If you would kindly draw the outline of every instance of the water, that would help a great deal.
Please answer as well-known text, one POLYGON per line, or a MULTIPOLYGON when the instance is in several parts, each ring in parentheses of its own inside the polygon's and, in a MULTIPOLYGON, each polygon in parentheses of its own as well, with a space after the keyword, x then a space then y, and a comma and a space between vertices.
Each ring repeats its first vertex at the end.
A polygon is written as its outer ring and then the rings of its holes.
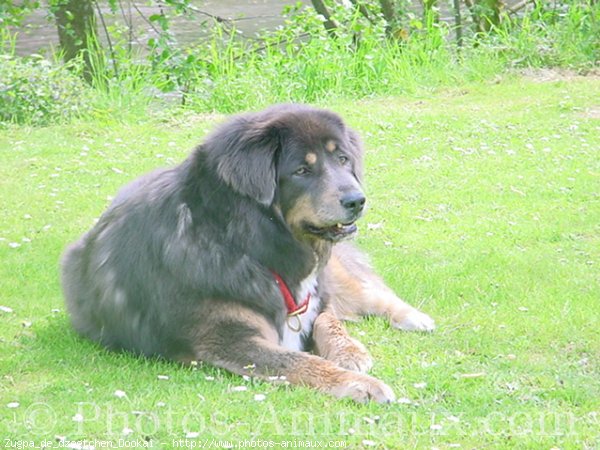
MULTIPOLYGON (((286 6, 296 4, 298 0, 198 0, 192 2, 198 9, 207 14, 195 13, 192 19, 178 18, 171 23, 171 28, 180 43, 194 42, 202 36, 206 26, 210 25, 214 19, 210 15, 231 20, 235 27, 246 36, 252 36, 258 31, 264 29, 273 29, 284 22, 281 13, 286 6)), ((48 14, 46 7, 41 7, 30 15, 22 26, 17 30, 16 52, 21 55, 28 55, 34 53, 45 53, 52 48, 58 48, 58 38, 56 28, 53 22, 47 18, 48 14)), ((149 38, 156 34, 151 27, 138 12, 137 9, 147 18, 153 14, 160 14, 160 9, 155 6, 148 6, 147 2, 121 0, 123 10, 114 15, 106 6, 101 10, 108 27, 123 27, 126 22, 132 21, 136 32, 132 44, 143 47, 149 38)), ((98 32, 102 41, 106 40, 102 24, 98 21, 98 32)), ((106 2, 99 1, 103 6, 106 2)))
MULTIPOLYGON (((310 6, 311 0, 192 0, 192 4, 205 14, 199 13, 194 14, 193 19, 177 18, 171 23, 171 28, 180 43, 184 44, 196 41, 204 35, 207 26, 211 25, 213 20, 210 15, 231 20, 243 36, 251 37, 258 31, 264 29, 273 29, 283 23, 282 12, 285 7, 299 2, 310 6)), ((41 7, 29 16, 22 27, 18 29, 16 48, 17 54, 26 55, 34 53, 46 53, 50 48, 59 46, 56 28, 53 22, 47 18, 47 8, 41 7)), ((137 11, 138 10, 147 18, 153 14, 160 14, 160 9, 156 6, 148 6, 147 1, 120 0, 123 10, 114 15, 106 6, 107 1, 97 0, 102 6, 102 14, 109 27, 124 27, 126 22, 133 21, 135 33, 132 45, 143 48, 150 37, 156 35, 152 28, 137 11)), ((453 25, 453 14, 447 1, 439 1, 440 14, 443 21, 453 25)), ((471 27, 471 22, 467 8, 462 5, 463 27, 471 27)), ((101 40, 106 44, 106 36, 99 20, 98 31, 101 40)), ((412 3, 415 14, 420 15, 420 2, 414 0, 412 3)), ((506 5, 514 5, 518 0, 505 0, 506 5)))

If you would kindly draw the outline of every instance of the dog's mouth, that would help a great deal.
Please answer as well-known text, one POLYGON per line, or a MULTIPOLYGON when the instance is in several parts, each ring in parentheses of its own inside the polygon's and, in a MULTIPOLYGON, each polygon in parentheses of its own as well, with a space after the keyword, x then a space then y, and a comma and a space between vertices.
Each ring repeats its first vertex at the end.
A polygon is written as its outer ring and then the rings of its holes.
POLYGON ((354 221, 347 223, 337 223, 331 226, 322 227, 318 227, 311 225, 306 225, 305 229, 311 234, 321 239, 327 240, 332 242, 336 242, 349 237, 356 233, 358 229, 354 221))

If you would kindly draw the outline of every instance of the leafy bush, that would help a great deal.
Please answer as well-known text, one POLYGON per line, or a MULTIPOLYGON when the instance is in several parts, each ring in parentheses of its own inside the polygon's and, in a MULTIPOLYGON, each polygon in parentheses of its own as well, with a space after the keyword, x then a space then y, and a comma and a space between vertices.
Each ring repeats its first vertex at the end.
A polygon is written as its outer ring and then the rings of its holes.
POLYGON ((406 20, 398 23, 396 32, 389 34, 387 23, 382 16, 373 14, 367 19, 357 8, 344 6, 341 1, 330 7, 331 19, 338 24, 332 33, 323 26, 326 19, 312 8, 297 5, 287 8, 284 13, 285 23, 276 30, 264 32, 255 39, 245 39, 237 34, 233 25, 216 23, 203 40, 187 47, 154 41, 150 58, 156 86, 181 98, 188 107, 202 111, 232 112, 284 101, 321 102, 335 98, 361 98, 372 95, 394 95, 490 77, 510 67, 566 67, 584 70, 597 64, 599 59, 600 3, 590 1, 568 0, 551 7, 543 3, 503 20, 486 33, 464 33, 464 47, 457 51, 452 35, 452 25, 429 16, 420 18, 411 13, 406 13, 406 20))
POLYGON ((226 112, 255 108, 271 103, 291 101, 308 102, 319 102, 325 99, 349 97, 360 98, 371 95, 389 95, 413 91, 423 85, 434 87, 444 83, 456 75, 447 68, 452 65, 453 56, 448 46, 444 45, 445 28, 432 25, 408 35, 403 39, 390 38, 386 34, 385 22, 381 20, 369 22, 354 10, 336 9, 334 19, 348 26, 336 28, 336 35, 333 39, 323 25, 323 18, 312 9, 295 7, 286 11, 285 24, 276 30, 262 33, 257 41, 238 39, 233 32, 229 38, 216 31, 212 38, 188 49, 188 58, 178 58, 184 65, 170 68, 169 75, 178 74, 187 79, 186 104, 193 109, 226 112))
POLYGON ((584 72, 588 69, 596 67, 600 59, 600 3, 589 0, 581 1, 569 0, 551 5, 541 2, 531 11, 512 20, 508 20, 486 37, 480 37, 479 43, 483 52, 495 52, 498 57, 506 60, 509 66, 520 67, 560 67, 580 70, 584 72))
POLYGON ((33 56, 27 59, 5 54, 0 54, 0 123, 12 123, 38 125, 43 125, 60 122, 64 122, 90 111, 90 97, 88 88, 80 78, 74 74, 64 65, 55 65, 39 56, 33 56))
MULTIPOLYGON (((109 4, 114 17, 104 29, 109 46, 93 39, 85 54, 90 60, 91 86, 84 85, 74 74, 80 73, 35 57, 26 60, 1 54, 14 55, 14 41, 4 23, 19 23, 22 7, 0 8, 0 122, 41 124, 66 121, 91 110, 92 94, 94 115, 113 119, 128 114, 144 118, 149 108, 170 106, 178 102, 193 110, 228 112, 257 108, 270 103, 291 101, 323 103, 335 98, 362 98, 373 95, 391 95, 425 91, 462 82, 489 78, 511 67, 564 67, 584 71, 596 67, 600 59, 600 3, 596 0, 558 0, 554 2, 530 2, 516 14, 506 13, 483 31, 477 32, 466 18, 460 48, 454 38, 453 24, 439 19, 437 11, 422 16, 412 7, 414 0, 394 0, 403 9, 391 23, 375 1, 328 2, 329 19, 301 2, 284 10, 284 25, 247 38, 235 29, 235 21, 214 16, 205 20, 190 0, 163 0, 172 8, 147 17, 137 11, 153 31, 134 29, 132 23, 120 24, 120 1, 102 0, 109 4), (197 41, 185 44, 178 42, 171 26, 183 17, 193 20, 202 30, 197 41), (333 30, 324 27, 330 18, 336 24, 333 30), (361 6, 369 6, 367 16, 361 6)), ((23 4, 33 8, 39 3, 35 0, 24 0, 23 4)))

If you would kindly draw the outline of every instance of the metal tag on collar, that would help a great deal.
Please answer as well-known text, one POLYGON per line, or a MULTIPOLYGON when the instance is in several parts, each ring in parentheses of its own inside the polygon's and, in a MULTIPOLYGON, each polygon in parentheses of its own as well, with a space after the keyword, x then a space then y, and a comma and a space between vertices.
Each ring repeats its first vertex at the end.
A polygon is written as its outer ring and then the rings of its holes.
POLYGON ((302 322, 300 317, 299 314, 292 314, 287 316, 286 323, 289 329, 294 332, 299 333, 302 329, 302 322))
POLYGON ((287 315, 287 319, 286 321, 287 325, 292 331, 296 332, 300 332, 302 329, 302 323, 300 315, 304 313, 308 310, 308 304, 304 304, 299 308, 295 311, 287 315), (292 323, 295 322, 295 324, 292 323))

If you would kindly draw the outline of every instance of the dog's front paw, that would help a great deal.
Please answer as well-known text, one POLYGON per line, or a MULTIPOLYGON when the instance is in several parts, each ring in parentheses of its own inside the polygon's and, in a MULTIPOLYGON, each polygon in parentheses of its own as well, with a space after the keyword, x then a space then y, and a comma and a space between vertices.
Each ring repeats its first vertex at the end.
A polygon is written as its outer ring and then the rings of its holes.
POLYGON ((430 316, 415 309, 410 309, 399 317, 394 317, 391 323, 396 328, 407 331, 417 331, 430 332, 435 329, 435 321, 430 316))
POLYGON ((350 337, 344 344, 344 345, 337 348, 325 357, 340 367, 352 371, 362 373, 368 372, 372 368, 373 362, 368 352, 362 343, 350 337))
POLYGON ((332 388, 331 393, 335 396, 341 398, 348 397, 359 403, 365 403, 369 401, 374 401, 378 403, 389 403, 395 401, 395 395, 391 388, 381 381, 371 376, 354 373, 350 373, 344 382, 332 388))

